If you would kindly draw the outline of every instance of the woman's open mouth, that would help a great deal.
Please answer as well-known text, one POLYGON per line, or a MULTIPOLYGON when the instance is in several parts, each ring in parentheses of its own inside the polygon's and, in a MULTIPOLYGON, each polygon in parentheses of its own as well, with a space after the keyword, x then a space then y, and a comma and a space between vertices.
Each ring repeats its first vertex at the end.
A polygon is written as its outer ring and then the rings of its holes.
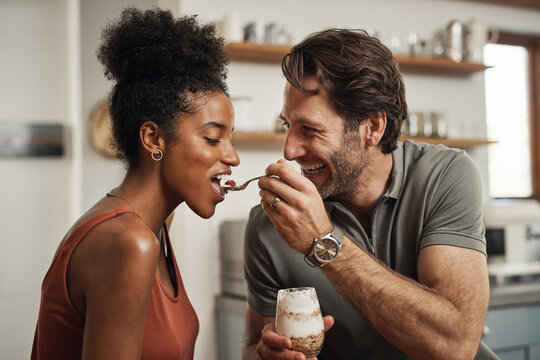
POLYGON ((225 181, 224 185, 227 186, 235 186, 236 184, 234 180, 227 179, 229 175, 224 174, 220 174, 213 177, 212 176, 211 183, 212 181, 212 186, 216 192, 220 194, 223 198, 226 193, 227 195, 227 191, 224 186, 221 185, 221 181, 223 180, 225 181))

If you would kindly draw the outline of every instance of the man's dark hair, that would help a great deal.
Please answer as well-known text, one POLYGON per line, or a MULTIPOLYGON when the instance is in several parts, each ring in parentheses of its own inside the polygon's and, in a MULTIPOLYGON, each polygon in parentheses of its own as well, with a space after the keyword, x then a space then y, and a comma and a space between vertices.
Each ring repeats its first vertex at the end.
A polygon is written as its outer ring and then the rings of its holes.
POLYGON ((216 37, 214 24, 199 25, 195 16, 187 16, 175 19, 170 11, 158 9, 144 11, 134 8, 128 8, 123 10, 119 19, 105 27, 102 36, 102 42, 97 52, 97 57, 104 67, 106 77, 116 81, 110 96, 110 108, 113 135, 118 157, 130 165, 134 165, 137 159, 139 148, 139 140, 138 133, 141 125, 147 121, 154 121, 170 141, 174 142, 177 138, 176 131, 180 114, 194 113, 197 109, 197 98, 216 91, 222 91, 227 95, 227 87, 225 83, 227 58, 223 50, 223 39, 216 37))
POLYGON ((319 93, 320 89, 307 89, 302 85, 305 77, 315 77, 327 93, 335 111, 345 119, 345 132, 356 131, 363 120, 385 114, 387 121, 387 126, 379 144, 383 153, 391 153, 397 146, 397 140, 400 134, 402 122, 407 116, 407 106, 405 96, 405 86, 396 61, 388 48, 377 39, 360 30, 330 29, 310 35, 292 49, 282 60, 282 71, 288 82, 300 92, 309 96, 319 93))

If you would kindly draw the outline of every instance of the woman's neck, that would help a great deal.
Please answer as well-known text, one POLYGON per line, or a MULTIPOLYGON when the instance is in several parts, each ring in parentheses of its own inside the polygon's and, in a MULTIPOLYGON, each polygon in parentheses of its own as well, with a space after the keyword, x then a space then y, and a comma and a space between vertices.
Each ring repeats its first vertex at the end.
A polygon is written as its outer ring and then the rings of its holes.
POLYGON ((157 235, 164 222, 181 201, 175 194, 168 194, 163 187, 163 184, 156 171, 143 171, 134 169, 128 171, 121 184, 115 189, 114 194, 120 196, 128 201, 150 229, 157 235))

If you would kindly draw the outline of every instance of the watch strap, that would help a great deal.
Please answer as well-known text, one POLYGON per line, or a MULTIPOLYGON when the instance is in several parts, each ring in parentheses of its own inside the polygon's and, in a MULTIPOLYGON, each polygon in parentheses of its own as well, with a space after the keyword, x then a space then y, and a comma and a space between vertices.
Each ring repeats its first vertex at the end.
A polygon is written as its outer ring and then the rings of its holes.
POLYGON ((331 233, 336 239, 338 242, 341 247, 344 235, 344 233, 341 228, 337 227, 339 226, 334 225, 334 227, 331 233))
MULTIPOLYGON (((325 235, 320 237, 320 238, 324 237, 331 235, 331 236, 337 240, 338 244, 338 252, 341 247, 342 241, 344 236, 344 232, 337 226, 335 224, 333 230, 329 233, 325 235)), ((308 255, 304 255, 304 259, 307 264, 312 267, 321 267, 327 264, 328 263, 323 263, 318 260, 315 256, 314 254, 314 250, 312 248, 312 252, 308 255)), ((319 238, 315 238, 317 239, 314 239, 314 245, 315 243, 319 238)))
POLYGON ((323 265, 316 259, 314 255, 310 254, 311 255, 304 255, 304 259, 306 263, 307 264, 311 267, 319 267, 323 265))

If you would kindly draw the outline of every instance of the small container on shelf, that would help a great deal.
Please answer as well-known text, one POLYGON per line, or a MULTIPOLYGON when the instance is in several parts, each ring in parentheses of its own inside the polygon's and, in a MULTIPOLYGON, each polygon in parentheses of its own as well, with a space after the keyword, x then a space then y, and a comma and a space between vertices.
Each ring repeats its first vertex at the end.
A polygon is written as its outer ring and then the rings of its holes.
POLYGON ((432 111, 428 114, 432 129, 432 135, 433 137, 442 138, 446 138, 447 136, 447 128, 446 119, 444 113, 435 111, 432 111))
POLYGON ((412 137, 419 136, 423 136, 423 114, 420 112, 414 111, 409 113, 409 116, 405 119, 403 132, 407 135, 412 137))
POLYGON ((435 111, 411 111, 403 124, 402 131, 405 135, 416 137, 421 137, 446 138, 447 134, 446 120, 443 112, 435 111))
POLYGON ((433 128, 430 116, 426 113, 420 113, 419 119, 420 119, 419 123, 419 127, 420 131, 419 132, 421 136, 428 137, 434 137, 433 128))

